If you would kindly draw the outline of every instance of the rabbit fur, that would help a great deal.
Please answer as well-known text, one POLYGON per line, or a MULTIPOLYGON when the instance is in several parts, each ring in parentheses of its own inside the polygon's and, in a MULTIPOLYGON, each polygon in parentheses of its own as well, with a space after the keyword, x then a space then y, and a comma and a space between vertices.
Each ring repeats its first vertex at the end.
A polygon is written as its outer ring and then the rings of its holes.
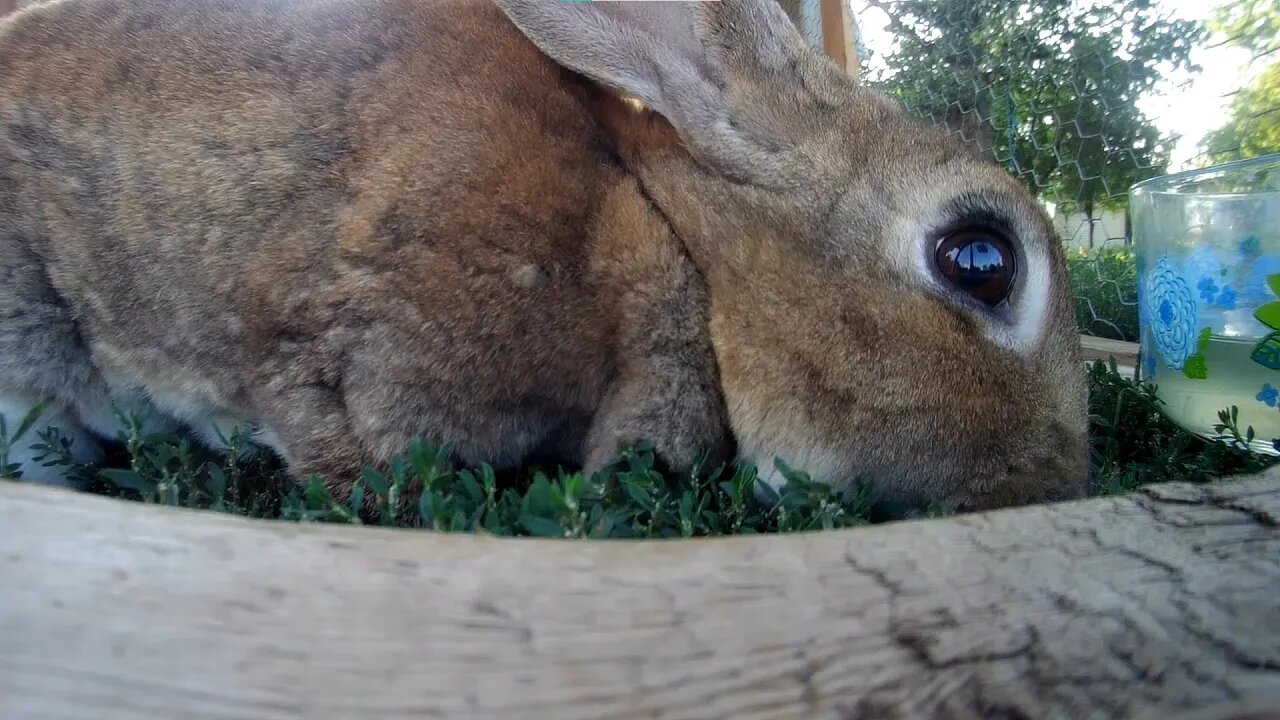
MULTIPOLYGON (((158 427, 186 426, 210 439, 239 421, 251 423, 297 478, 318 474, 341 494, 364 465, 381 463, 415 439, 451 444, 456 460, 512 466, 539 456, 599 469, 626 443, 646 439, 672 468, 688 468, 701 452, 753 461, 776 486, 775 456, 830 482, 871 481, 893 497, 971 509, 1078 496, 1086 490, 1086 392, 1062 252, 1045 212, 1015 179, 852 79, 805 43, 773 0, 599 3, 514 0, 50 0, 0 22, 0 409, 12 422, 39 400, 84 462, 119 428, 113 409, 149 411, 158 427), (997 225, 1015 242, 1017 283, 1004 308, 979 307, 938 277, 932 265, 939 230, 960 223, 997 225)), ((49 472, 14 448, 28 479, 53 481, 49 472)))

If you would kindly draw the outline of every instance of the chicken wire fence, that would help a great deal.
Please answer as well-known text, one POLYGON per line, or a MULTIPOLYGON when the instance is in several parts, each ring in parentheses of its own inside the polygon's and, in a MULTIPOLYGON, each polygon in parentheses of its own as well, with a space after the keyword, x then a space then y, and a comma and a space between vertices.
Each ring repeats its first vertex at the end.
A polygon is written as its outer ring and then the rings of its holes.
MULTIPOLYGON (((1137 182, 1171 172, 1280 151, 1280 5, 1273 0, 844 0, 850 4, 864 81, 898 99, 907 110, 944 128, 1018 177, 1043 201, 1067 247, 1082 332, 1120 340, 1137 341, 1136 272, 1126 211, 1128 189, 1137 182), (1192 127, 1179 137, 1177 125, 1192 127)), ((820 43, 819 0, 779 0, 814 44, 820 43)))

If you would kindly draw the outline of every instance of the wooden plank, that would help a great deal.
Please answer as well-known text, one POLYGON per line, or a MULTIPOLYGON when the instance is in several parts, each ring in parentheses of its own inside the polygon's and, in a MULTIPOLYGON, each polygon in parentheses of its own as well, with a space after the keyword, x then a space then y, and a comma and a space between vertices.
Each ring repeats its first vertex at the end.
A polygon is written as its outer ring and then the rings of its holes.
POLYGON ((820 0, 821 24, 824 50, 831 57, 855 79, 860 77, 860 62, 856 47, 856 22, 849 4, 849 0, 820 0))
POLYGON ((619 718, 762 719, 1053 717, 1243 718, 1250 706, 1278 707, 1280 681, 1280 474, 1227 483, 1154 487, 1135 495, 817 534, 644 542, 511 539, 257 521, 148 506, 14 483, 0 483, 0 701, 4 718, 126 720, 173 718, 336 719, 434 717, 553 719, 619 718))
POLYGON ((1137 378, 1138 359, 1140 348, 1139 344, 1081 335, 1082 354, 1086 365, 1099 360, 1107 362, 1114 358, 1117 371, 1124 377, 1137 378))
POLYGON ((1081 345, 1084 357, 1087 361, 1100 360, 1107 360, 1114 357, 1119 364, 1133 366, 1137 364, 1140 347, 1138 343, 1125 342, 1101 338, 1093 336, 1081 335, 1081 345))

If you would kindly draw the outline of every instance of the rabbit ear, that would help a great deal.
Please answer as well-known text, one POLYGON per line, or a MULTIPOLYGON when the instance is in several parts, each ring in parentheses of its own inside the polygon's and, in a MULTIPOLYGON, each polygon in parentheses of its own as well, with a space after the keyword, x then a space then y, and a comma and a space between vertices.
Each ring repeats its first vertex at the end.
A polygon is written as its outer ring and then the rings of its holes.
POLYGON ((568 0, 497 0, 510 19, 540 50, 558 63, 613 88, 633 95, 666 118, 695 153, 707 160, 742 167, 757 164, 767 144, 750 140, 731 103, 733 85, 754 82, 779 73, 795 72, 797 56, 808 52, 804 41, 775 0, 634 0, 621 2, 568 0))
POLYGON ((604 84, 634 95, 665 116, 679 106, 683 112, 707 113, 711 103, 690 103, 696 96, 711 100, 719 94, 696 28, 696 2, 662 1, 604 2, 569 2, 565 0, 499 0, 499 5, 527 37, 547 55, 564 66, 588 76, 604 84))

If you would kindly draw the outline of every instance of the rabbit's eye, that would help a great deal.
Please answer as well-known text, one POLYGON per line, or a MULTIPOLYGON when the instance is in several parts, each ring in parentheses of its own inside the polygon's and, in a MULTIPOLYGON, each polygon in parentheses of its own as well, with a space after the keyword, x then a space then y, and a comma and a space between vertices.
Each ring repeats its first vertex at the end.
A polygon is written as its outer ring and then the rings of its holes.
POLYGON ((1000 235, 987 230, 964 230, 947 235, 938 243, 935 259, 940 275, 955 287, 989 307, 994 307, 1007 300, 1012 291, 1015 274, 1015 255, 1009 241, 1000 235))

